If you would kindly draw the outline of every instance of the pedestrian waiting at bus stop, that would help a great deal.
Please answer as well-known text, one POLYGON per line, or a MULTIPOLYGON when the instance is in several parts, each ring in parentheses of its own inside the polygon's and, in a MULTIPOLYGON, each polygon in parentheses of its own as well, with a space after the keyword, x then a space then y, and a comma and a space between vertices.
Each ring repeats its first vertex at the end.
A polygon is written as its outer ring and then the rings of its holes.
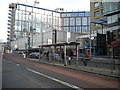
POLYGON ((68 63, 70 65, 71 65, 71 61, 73 57, 73 51, 71 50, 69 54, 68 63))
POLYGON ((46 51, 46 61, 50 62, 49 61, 49 51, 46 51))

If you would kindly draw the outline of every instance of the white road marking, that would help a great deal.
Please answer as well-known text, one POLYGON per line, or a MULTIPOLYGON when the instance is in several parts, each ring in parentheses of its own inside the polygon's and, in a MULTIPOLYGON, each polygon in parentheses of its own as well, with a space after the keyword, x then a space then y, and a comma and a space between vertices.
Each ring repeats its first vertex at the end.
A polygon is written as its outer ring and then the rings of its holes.
POLYGON ((31 69, 28 68, 26 69, 36 74, 38 74, 47 78, 55 81, 62 84, 72 88, 78 89, 82 89, 83 90, 83 89, 77 86, 71 84, 57 79, 52 77, 39 72, 35 71, 31 69))
POLYGON ((20 64, 16 64, 16 65, 20 67, 20 64))
POLYGON ((12 61, 8 61, 8 62, 13 63, 12 61))

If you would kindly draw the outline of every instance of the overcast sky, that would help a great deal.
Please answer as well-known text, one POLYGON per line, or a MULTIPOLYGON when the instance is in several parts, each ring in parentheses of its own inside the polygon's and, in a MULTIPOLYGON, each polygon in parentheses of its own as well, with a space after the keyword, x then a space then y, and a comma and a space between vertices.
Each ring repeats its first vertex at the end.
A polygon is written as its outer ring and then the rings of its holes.
MULTIPOLYGON (((65 11, 79 11, 77 10, 82 11, 90 11, 90 0, 36 0, 40 3, 36 6, 43 8, 45 8, 53 10, 57 8, 64 8, 65 11)), ((7 36, 7 31, 8 15, 8 7, 10 3, 15 2, 15 3, 18 2, 23 3, 27 3, 29 5, 33 5, 35 0, 0 0, 0 13, 1 11, 0 18, 0 42, 1 40, 6 41, 8 40, 6 40, 7 36)))

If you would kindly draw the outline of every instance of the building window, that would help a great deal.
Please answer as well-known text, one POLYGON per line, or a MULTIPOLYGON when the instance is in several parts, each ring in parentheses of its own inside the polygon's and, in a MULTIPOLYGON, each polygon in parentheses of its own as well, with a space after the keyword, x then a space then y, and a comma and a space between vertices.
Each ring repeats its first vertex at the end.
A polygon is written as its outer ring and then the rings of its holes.
POLYGON ((118 11, 120 8, 119 7, 119 3, 117 2, 105 2, 104 1, 103 6, 105 10, 105 14, 112 13, 118 11))
POLYGON ((82 25, 87 25, 87 17, 83 17, 82 20, 82 25))
POLYGON ((71 16, 78 16, 80 14, 76 13, 72 13, 71 16))
POLYGON ((86 33, 87 31, 87 26, 82 26, 82 33, 86 33))
POLYGON ((107 17, 107 20, 108 24, 112 23, 111 16, 107 17))
POLYGON ((40 32, 41 26, 41 24, 36 24, 36 32, 40 32))
POLYGON ((69 18, 64 18, 64 26, 69 26, 69 18))
POLYGON ((85 16, 90 16, 90 14, 91 13, 87 12, 86 11, 85 16))
POLYGON ((94 4, 94 8, 97 8, 99 6, 99 2, 95 2, 94 4))
POLYGON ((67 12, 66 16, 69 17, 72 15, 68 13, 67 12))
POLYGON ((75 32, 75 27, 70 27, 70 32, 75 32))
POLYGON ((76 27, 76 32, 82 33, 81 32, 81 27, 76 27))
POLYGON ((70 18, 70 25, 73 25, 71 26, 75 25, 75 18, 70 18))
POLYGON ((98 11, 97 10, 94 14, 95 17, 100 16, 100 12, 98 11))
POLYGON ((114 15, 107 17, 108 24, 117 23, 118 21, 118 14, 117 14, 115 15, 114 15))
POLYGON ((64 27, 64 31, 68 32, 69 31, 69 27, 64 27))
POLYGON ((81 18, 76 18, 76 25, 81 25, 81 18))
POLYGON ((21 31, 21 27, 19 26, 15 26, 15 30, 17 31, 21 31))
POLYGON ((60 16, 65 17, 66 17, 67 14, 63 14, 60 16))
POLYGON ((118 14, 114 15, 112 15, 112 23, 114 23, 118 22, 118 14))
POLYGON ((20 21, 16 21, 16 26, 20 26, 20 21))
POLYGON ((86 14, 84 13, 79 13, 79 16, 84 16, 86 14))

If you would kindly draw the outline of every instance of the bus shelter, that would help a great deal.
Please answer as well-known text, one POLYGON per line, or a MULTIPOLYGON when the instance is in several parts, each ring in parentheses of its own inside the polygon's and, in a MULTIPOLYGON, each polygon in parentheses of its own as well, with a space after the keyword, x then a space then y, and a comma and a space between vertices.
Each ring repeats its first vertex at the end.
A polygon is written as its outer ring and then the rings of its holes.
POLYGON ((61 55, 60 51, 61 52, 65 53, 64 54, 64 62, 63 60, 65 67, 68 63, 67 62, 68 57, 67 59, 68 56, 67 53, 68 52, 67 49, 68 46, 74 46, 75 47, 75 51, 76 55, 75 54, 76 60, 76 65, 78 65, 79 51, 78 47, 80 43, 76 42, 68 42, 64 43, 59 43, 44 45, 40 45, 38 46, 40 51, 40 48, 46 48, 47 51, 54 53, 59 53, 61 55))

